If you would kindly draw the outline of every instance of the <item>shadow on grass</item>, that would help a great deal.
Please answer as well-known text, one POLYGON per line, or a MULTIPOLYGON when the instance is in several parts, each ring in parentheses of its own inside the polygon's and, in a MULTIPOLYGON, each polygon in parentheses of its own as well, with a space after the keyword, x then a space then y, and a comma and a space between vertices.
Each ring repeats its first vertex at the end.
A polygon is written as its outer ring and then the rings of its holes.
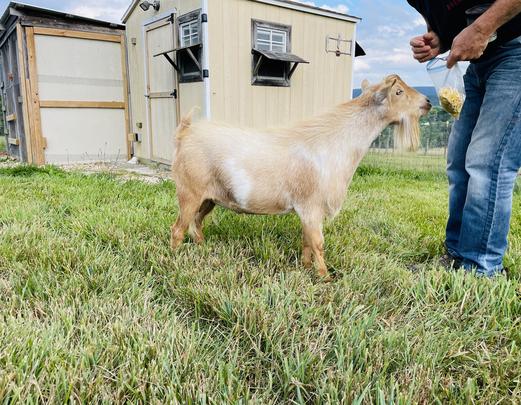
POLYGON ((211 219, 206 222, 204 232, 207 241, 211 243, 217 242, 220 244, 235 245, 241 250, 242 254, 248 256, 251 264, 262 265, 274 260, 281 264, 290 265, 294 263, 296 257, 301 257, 301 228, 299 220, 296 215, 274 216, 270 215, 260 216, 243 215, 217 208, 211 219))

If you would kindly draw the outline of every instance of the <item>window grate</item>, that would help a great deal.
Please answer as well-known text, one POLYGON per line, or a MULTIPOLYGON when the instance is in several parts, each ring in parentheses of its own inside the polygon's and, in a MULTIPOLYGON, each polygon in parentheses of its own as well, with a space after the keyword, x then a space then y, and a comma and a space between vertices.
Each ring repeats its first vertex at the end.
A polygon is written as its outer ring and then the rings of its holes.
POLYGON ((176 61, 179 71, 179 83, 185 83, 194 82, 203 80, 202 58, 202 46, 201 23, 202 19, 201 14, 201 8, 183 15, 179 17, 177 21, 178 27, 178 38, 179 48, 176 53, 176 61))
POLYGON ((258 28, 256 41, 257 45, 257 49, 261 50, 270 51, 283 52, 287 52, 287 32, 274 29, 264 28, 258 28))
POLYGON ((182 24, 180 24, 180 37, 181 47, 185 47, 197 44, 200 42, 199 33, 199 23, 196 19, 182 24))
POLYGON ((262 53, 264 52, 282 55, 288 55, 291 51, 291 26, 282 24, 252 19, 252 84, 257 85, 287 87, 290 85, 290 81, 291 63, 279 58, 269 58, 262 53))

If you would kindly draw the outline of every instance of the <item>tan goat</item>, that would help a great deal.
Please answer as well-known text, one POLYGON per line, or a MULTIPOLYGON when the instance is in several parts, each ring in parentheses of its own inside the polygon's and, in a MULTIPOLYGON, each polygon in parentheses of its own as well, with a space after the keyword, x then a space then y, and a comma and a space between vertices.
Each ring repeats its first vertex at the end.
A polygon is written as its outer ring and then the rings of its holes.
POLYGON ((395 140, 400 146, 417 149, 419 141, 419 117, 428 113, 432 105, 426 97, 408 86, 396 75, 391 75, 379 84, 371 86, 366 80, 362 84, 363 93, 360 97, 340 105, 328 112, 290 127, 263 130, 241 128, 209 122, 191 123, 191 114, 183 119, 177 130, 172 173, 176 184, 180 211, 178 219, 171 229, 171 245, 174 250, 181 244, 188 229, 191 236, 198 243, 203 241, 203 220, 217 204, 240 213, 257 214, 281 214, 296 212, 303 225, 303 265, 311 268, 313 256, 319 277, 329 279, 324 256, 322 225, 325 218, 335 216, 342 207, 347 188, 357 167, 376 137, 390 124, 395 124, 395 140))

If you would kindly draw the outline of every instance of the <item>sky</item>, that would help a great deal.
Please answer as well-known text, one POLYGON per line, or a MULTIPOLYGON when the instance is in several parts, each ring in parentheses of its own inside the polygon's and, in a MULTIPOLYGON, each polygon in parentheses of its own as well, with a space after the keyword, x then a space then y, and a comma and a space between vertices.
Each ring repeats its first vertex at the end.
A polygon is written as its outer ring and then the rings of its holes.
MULTIPOLYGON (((321 7, 328 8, 362 18, 357 30, 357 40, 362 46, 368 55, 355 60, 355 87, 359 87, 362 80, 367 79, 371 82, 377 82, 389 74, 398 74, 409 84, 415 86, 428 86, 432 85, 424 66, 415 61, 412 57, 409 45, 410 38, 422 34, 425 30, 425 23, 422 17, 404 0, 293 0, 321 7)), ((115 22, 120 21, 131 0, 24 0, 22 2, 93 18, 97 18, 115 22)), ((0 7, 1 13, 7 6, 9 0, 0 0, 0 7)))

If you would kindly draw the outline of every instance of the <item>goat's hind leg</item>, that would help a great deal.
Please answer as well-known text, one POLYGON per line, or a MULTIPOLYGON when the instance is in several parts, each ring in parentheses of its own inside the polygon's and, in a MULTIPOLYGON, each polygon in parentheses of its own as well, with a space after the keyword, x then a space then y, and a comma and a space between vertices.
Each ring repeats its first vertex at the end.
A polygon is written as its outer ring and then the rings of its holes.
POLYGON ((201 206, 201 198, 192 195, 184 194, 178 194, 180 212, 175 224, 171 228, 171 246, 174 251, 182 243, 187 230, 188 230, 189 226, 194 220, 198 211, 201 206))
POLYGON ((204 241, 203 227, 203 223, 206 216, 211 213, 215 206, 215 203, 211 200, 205 200, 201 205, 193 221, 190 225, 189 229, 189 233, 192 238, 195 242, 199 244, 204 241))
POLYGON ((302 240, 303 238, 302 258, 302 262, 304 266, 304 267, 308 269, 312 267, 313 264, 312 259, 312 250, 311 245, 309 239, 311 238, 307 237, 307 236, 305 231, 303 229, 303 235, 302 240))

